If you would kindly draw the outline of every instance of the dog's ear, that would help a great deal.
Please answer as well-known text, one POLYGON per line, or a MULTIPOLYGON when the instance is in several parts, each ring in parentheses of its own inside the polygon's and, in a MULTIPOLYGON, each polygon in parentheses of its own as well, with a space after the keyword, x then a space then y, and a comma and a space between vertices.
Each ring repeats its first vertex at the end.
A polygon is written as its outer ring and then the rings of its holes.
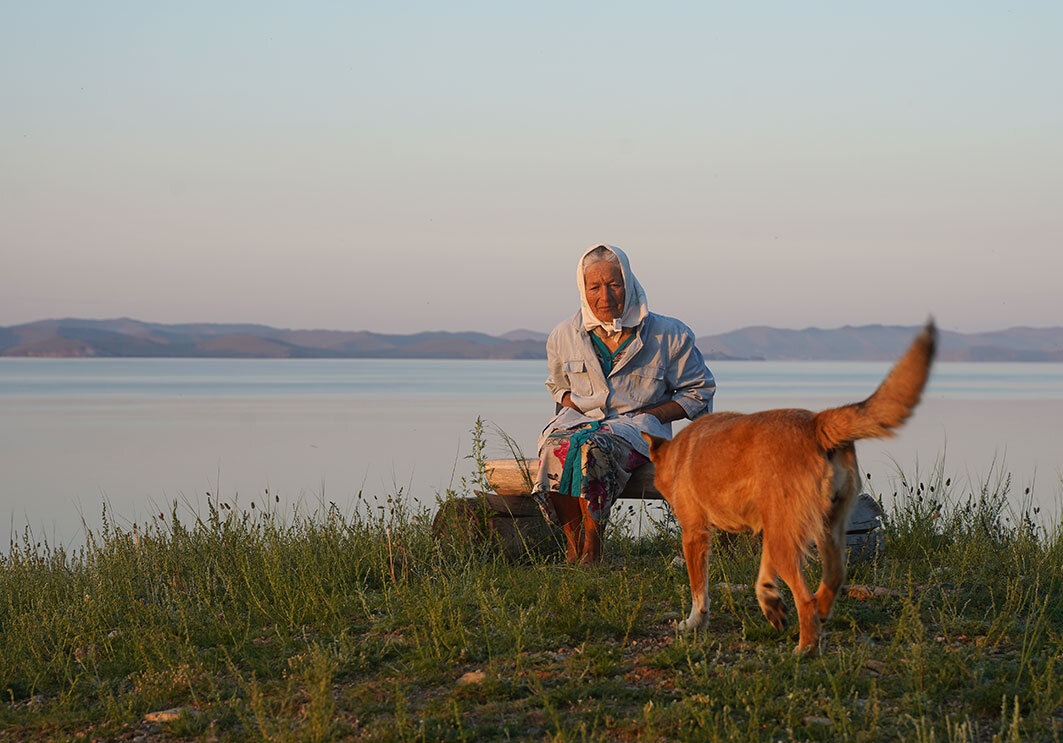
POLYGON ((668 440, 663 438, 654 436, 648 433, 642 432, 641 435, 648 444, 649 445, 650 457, 652 461, 657 454, 661 451, 662 447, 668 443, 668 440))

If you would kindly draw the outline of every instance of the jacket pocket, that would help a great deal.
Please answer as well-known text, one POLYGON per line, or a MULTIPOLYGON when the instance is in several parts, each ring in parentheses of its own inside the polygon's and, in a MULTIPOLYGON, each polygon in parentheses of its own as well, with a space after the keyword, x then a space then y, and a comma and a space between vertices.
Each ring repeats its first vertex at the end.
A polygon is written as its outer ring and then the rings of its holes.
POLYGON ((631 398, 643 406, 663 402, 668 392, 666 381, 666 368, 658 365, 648 365, 631 369, 628 375, 631 398))
POLYGON ((631 374, 647 379, 659 380, 664 381, 666 374, 666 370, 664 366, 652 365, 648 366, 637 367, 631 370, 631 374))
POLYGON ((580 359, 563 361, 563 369, 569 381, 570 389, 573 395, 585 397, 592 395, 592 386, 589 373, 587 370, 584 360, 580 359))

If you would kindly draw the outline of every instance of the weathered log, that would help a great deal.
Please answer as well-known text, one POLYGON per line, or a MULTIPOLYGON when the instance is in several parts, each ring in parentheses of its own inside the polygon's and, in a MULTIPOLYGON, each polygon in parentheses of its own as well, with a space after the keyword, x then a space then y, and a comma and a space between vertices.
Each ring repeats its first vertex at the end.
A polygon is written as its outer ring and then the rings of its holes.
MULTIPOLYGON (((497 494, 505 496, 516 496, 527 495, 531 490, 531 484, 538 472, 538 461, 534 459, 517 460, 513 459, 499 459, 486 461, 487 479, 497 494)), ((654 485, 654 469, 652 463, 647 463, 633 472, 624 490, 618 497, 648 500, 663 500, 663 497, 654 485)))
POLYGON ((483 501, 478 498, 453 498, 442 502, 433 519, 431 532, 434 538, 460 544, 481 544, 487 535, 487 520, 491 514, 483 501))
POLYGON ((511 495, 492 493, 483 493, 477 492, 476 494, 486 499, 488 505, 494 513, 516 517, 527 516, 541 516, 541 512, 537 504, 526 492, 518 495, 511 495))
POLYGON ((845 542, 850 563, 870 559, 881 555, 885 547, 884 532, 881 519, 886 514, 876 500, 868 494, 861 493, 849 516, 845 536, 845 542))
POLYGON ((502 546, 503 552, 507 558, 517 560, 529 555, 538 555, 555 554, 562 551, 564 542, 563 532, 546 521, 539 512, 534 515, 511 517, 500 515, 495 515, 488 519, 492 537, 502 546))
MULTIPOLYGON (((515 559, 532 551, 542 552, 559 548, 562 542, 561 531, 544 520, 530 496, 524 473, 534 479, 538 465, 537 460, 523 460, 525 471, 517 459, 486 461, 487 478, 495 493, 479 493, 477 498, 454 499, 443 504, 433 523, 433 534, 481 543, 490 538, 498 542, 507 556, 515 559)), ((860 495, 850 514, 845 534, 845 545, 850 563, 880 556, 884 548, 881 507, 869 494, 860 495)), ((650 500, 664 500, 653 484, 653 466, 651 462, 636 470, 620 497, 650 500)), ((719 533, 720 546, 726 546, 732 535, 719 533)))
POLYGON ((492 542, 498 545, 506 557, 517 560, 530 554, 547 554, 559 551, 563 542, 562 532, 543 518, 531 497, 516 497, 500 500, 497 496, 490 498, 481 494, 476 497, 451 499, 442 504, 433 521, 432 533, 437 540, 466 545, 481 545, 492 542), (517 511, 522 515, 512 515, 517 511))

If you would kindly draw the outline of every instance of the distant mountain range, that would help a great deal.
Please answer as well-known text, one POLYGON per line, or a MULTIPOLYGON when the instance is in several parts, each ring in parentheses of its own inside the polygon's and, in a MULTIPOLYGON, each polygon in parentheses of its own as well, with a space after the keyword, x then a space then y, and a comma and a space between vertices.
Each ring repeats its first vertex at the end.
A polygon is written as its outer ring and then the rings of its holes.
MULTIPOLYGON (((230 358, 374 358, 545 359, 545 333, 520 328, 497 337, 477 332, 425 332, 405 335, 325 330, 291 330, 251 324, 159 324, 124 318, 109 320, 58 319, 0 328, 0 356, 45 357, 207 357, 230 358)), ((706 359, 793 360, 892 360, 905 349, 918 327, 869 325, 825 329, 811 328, 792 330, 755 326, 697 339, 706 359)), ((1041 328, 1017 327, 999 331, 969 334, 942 330, 939 359, 956 361, 1063 361, 1063 327, 1041 328)))
MULTIPOLYGON (((910 343, 918 329, 914 326, 865 325, 827 329, 811 328, 792 330, 755 326, 698 339, 699 347, 707 357, 714 353, 733 357, 775 360, 889 360, 897 358, 910 343)), ((940 330, 938 359, 948 361, 1063 361, 1063 327, 1036 328, 1015 327, 1004 330, 971 334, 940 330)))
POLYGON ((498 337, 476 332, 425 332, 408 335, 380 334, 366 331, 292 330, 252 324, 158 324, 123 318, 114 320, 67 319, 42 321, 0 329, 0 355, 47 357, 233 357, 254 358, 469 358, 532 359, 545 357, 544 337, 532 339, 498 337))

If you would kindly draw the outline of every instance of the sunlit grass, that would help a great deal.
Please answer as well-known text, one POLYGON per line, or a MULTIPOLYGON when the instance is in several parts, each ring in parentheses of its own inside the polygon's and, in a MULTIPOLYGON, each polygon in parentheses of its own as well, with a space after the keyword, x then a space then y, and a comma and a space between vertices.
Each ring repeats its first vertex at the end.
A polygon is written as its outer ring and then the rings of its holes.
POLYGON ((676 635, 673 620, 690 607, 685 569, 673 564, 678 542, 666 522, 637 536, 637 515, 621 509, 607 536, 607 563, 597 568, 570 569, 551 556, 505 562, 494 548, 432 539, 429 511, 408 509, 402 497, 357 498, 349 515, 327 504, 314 511, 280 512, 272 499, 236 510, 211 499, 203 517, 177 505, 147 523, 123 528, 110 521, 74 552, 23 538, 0 560, 0 730, 15 739, 111 738, 140 731, 180 738, 251 740, 426 740, 543 739, 566 740, 1054 740, 1063 736, 1063 551, 1059 524, 1046 524, 1025 506, 1006 475, 993 474, 980 484, 958 483, 939 467, 927 475, 901 477, 896 499, 887 492, 886 553, 876 561, 852 566, 849 581, 888 589, 888 595, 866 600, 841 597, 817 658, 793 658, 794 629, 776 633, 760 614, 751 587, 760 555, 755 539, 742 537, 709 561, 713 588, 710 629, 689 638, 676 635), (146 724, 145 714, 174 708, 171 720, 146 724), (463 673, 478 670, 485 676, 459 685, 463 673))

